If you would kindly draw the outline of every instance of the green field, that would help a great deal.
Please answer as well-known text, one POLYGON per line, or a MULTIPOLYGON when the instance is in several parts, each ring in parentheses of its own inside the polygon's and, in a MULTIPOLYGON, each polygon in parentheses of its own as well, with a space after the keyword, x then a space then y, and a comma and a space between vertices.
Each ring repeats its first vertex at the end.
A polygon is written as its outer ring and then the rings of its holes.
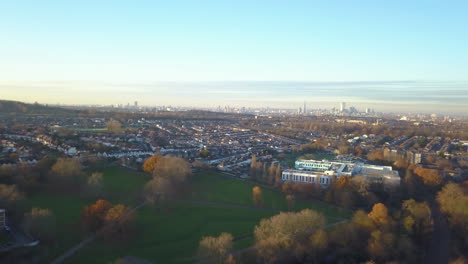
MULTIPOLYGON (((49 246, 43 250, 46 253, 44 257, 47 262, 60 254, 78 242, 83 238, 81 233, 80 220, 80 216, 84 206, 91 204, 95 201, 81 197, 75 193, 69 194, 52 194, 44 192, 32 196, 26 199, 26 208, 30 208, 37 207, 50 209, 54 214, 56 222, 56 229, 59 239, 58 245, 49 246)), ((136 203, 138 194, 142 186, 149 178, 149 176, 122 168, 112 167, 101 170, 104 174, 105 191, 110 196, 109 200, 113 203, 123 203, 127 205, 132 205, 136 203)), ((40 247, 44 247, 42 244, 40 247)))
MULTIPOLYGON (((192 263, 200 238, 209 235, 218 235, 222 232, 230 232, 235 237, 251 234, 261 219, 277 214, 281 210, 286 210, 287 206, 283 193, 263 188, 264 208, 258 209, 252 207, 251 191, 254 184, 227 177, 217 172, 208 172, 193 176, 190 191, 182 200, 178 201, 165 202, 162 207, 145 206, 136 213, 134 237, 126 242, 115 242, 98 239, 68 259, 64 263, 108 263, 121 257, 133 256, 159 263, 192 263)), ((63 195, 41 194, 28 198, 28 207, 34 207, 49 208, 56 214, 57 226, 60 242, 57 246, 47 248, 47 253, 44 259, 46 263, 83 239, 79 226, 80 215, 83 207, 94 202, 76 195, 63 195)), ((109 200, 114 203, 123 203, 133 207, 137 202, 140 191, 149 176, 122 168, 112 167, 103 170, 105 188, 109 195, 109 200)), ((297 200, 296 209, 309 208, 322 212, 327 218, 328 223, 336 222, 340 219, 349 217, 349 214, 329 205, 315 201, 307 201, 297 200)), ((253 242, 253 237, 235 241, 235 248, 249 247, 253 242)))
MULTIPOLYGON (((136 223, 137 229, 135 238, 130 242, 122 244, 111 244, 107 241, 101 240, 95 242, 81 251, 66 263, 107 263, 118 258, 128 256, 134 256, 159 263, 194 263, 193 257, 201 237, 209 235, 217 236, 222 232, 229 232, 236 237, 252 232, 254 225, 258 223, 259 219, 272 216, 273 212, 234 208, 224 208, 215 206, 197 205, 188 205, 174 202, 168 211, 161 211, 151 207, 147 207, 138 212, 136 223)), ((252 239, 248 239, 248 244, 252 243, 252 239)), ((242 243, 244 247, 246 241, 238 241, 242 243)))
MULTIPOLYGON (((194 176, 191 199, 198 200, 245 205, 252 206, 252 189, 255 185, 255 184, 248 182, 230 178, 216 172, 211 172, 194 176)), ((326 216, 331 217, 346 218, 348 214, 331 205, 323 203, 319 201, 315 201, 296 200, 296 209, 300 210, 301 209, 310 208, 321 212, 326 216)), ((287 203, 285 199, 285 195, 279 191, 262 188, 264 204, 264 208, 269 208, 280 211, 287 211, 287 203)))

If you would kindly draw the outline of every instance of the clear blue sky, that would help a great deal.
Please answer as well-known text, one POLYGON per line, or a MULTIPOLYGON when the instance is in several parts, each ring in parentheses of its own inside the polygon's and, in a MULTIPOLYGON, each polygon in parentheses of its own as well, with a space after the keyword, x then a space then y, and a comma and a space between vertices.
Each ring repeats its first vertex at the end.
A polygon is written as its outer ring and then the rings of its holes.
MULTIPOLYGON (((20 99, 27 86, 34 91, 48 82, 74 82, 70 91, 90 92, 101 89, 107 91, 102 82, 121 84, 119 89, 128 92, 122 83, 149 83, 159 81, 188 82, 195 81, 298 81, 331 82, 408 81, 463 82, 457 87, 465 96, 468 74, 468 1, 217 1, 14 1, 2 1, 0 12, 0 80, 1 90, 10 89, 6 94, 13 99, 20 99), (9 87, 16 87, 14 92, 9 87)), ((43 100, 69 102, 71 98, 50 94, 44 99, 37 94, 32 94, 30 100, 35 96, 43 100)), ((74 97, 75 101, 88 102, 86 98, 74 97)), ((119 103, 110 96, 108 102, 119 103)))

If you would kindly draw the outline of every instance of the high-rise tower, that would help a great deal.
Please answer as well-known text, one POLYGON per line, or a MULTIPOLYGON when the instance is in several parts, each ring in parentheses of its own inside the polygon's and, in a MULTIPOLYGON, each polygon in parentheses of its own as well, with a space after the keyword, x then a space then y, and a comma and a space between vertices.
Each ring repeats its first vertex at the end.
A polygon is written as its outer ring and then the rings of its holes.
POLYGON ((340 105, 340 111, 343 112, 346 110, 346 103, 344 102, 343 101, 340 105))

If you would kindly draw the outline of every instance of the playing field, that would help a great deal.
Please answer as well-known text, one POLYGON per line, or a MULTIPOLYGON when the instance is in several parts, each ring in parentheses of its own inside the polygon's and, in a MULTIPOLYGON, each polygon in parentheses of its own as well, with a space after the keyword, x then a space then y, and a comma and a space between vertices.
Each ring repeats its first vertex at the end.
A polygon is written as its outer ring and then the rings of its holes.
MULTIPOLYGON (((209 172, 192 176, 191 192, 179 201, 166 202, 162 207, 156 207, 146 206, 137 211, 134 226, 134 236, 129 241, 123 242, 110 241, 102 239, 96 240, 65 261, 65 263, 109 263, 119 258, 127 256, 133 256, 159 263, 193 263, 199 240, 204 236, 211 235, 218 235, 222 232, 229 232, 235 237, 240 237, 252 234, 254 227, 263 218, 269 217, 287 209, 287 205, 283 193, 263 188, 264 207, 259 209, 252 206, 251 194, 254 184, 227 177, 217 172, 209 172)), ((83 239, 79 227, 79 219, 83 206, 93 203, 76 195, 66 195, 56 196, 48 194, 40 194, 27 199, 30 207, 35 206, 52 209, 56 216, 60 243, 54 247, 47 249, 48 253, 44 258, 46 263, 83 239)), ((123 203, 129 206, 137 204, 140 191, 149 176, 122 168, 114 168, 103 169, 106 190, 110 196, 110 201, 114 203, 123 203)), ((329 223, 335 222, 350 215, 337 208, 320 202, 297 200, 296 209, 309 208, 322 212, 326 216, 329 223)), ((249 247, 253 242, 252 236, 234 242, 236 248, 249 247)))

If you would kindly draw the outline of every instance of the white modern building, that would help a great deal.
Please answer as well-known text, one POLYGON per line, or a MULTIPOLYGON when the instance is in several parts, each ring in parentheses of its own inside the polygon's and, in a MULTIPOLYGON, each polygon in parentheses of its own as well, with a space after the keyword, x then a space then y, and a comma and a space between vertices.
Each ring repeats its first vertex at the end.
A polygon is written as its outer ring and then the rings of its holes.
POLYGON ((314 183, 323 185, 327 185, 331 183, 333 179, 333 175, 323 173, 319 173, 311 171, 301 170, 284 170, 282 173, 282 180, 285 181, 299 182, 306 183, 314 183))
POLYGON ((325 186, 329 184, 334 180, 344 175, 349 176, 356 176, 360 175, 366 177, 368 180, 373 181, 381 182, 387 185, 395 186, 400 184, 400 178, 398 172, 393 170, 391 166, 380 166, 361 163, 357 163, 336 161, 331 162, 326 160, 322 161, 314 160, 297 160, 295 163, 295 169, 284 170, 282 173, 282 180, 287 181, 309 183, 317 183, 325 186))

